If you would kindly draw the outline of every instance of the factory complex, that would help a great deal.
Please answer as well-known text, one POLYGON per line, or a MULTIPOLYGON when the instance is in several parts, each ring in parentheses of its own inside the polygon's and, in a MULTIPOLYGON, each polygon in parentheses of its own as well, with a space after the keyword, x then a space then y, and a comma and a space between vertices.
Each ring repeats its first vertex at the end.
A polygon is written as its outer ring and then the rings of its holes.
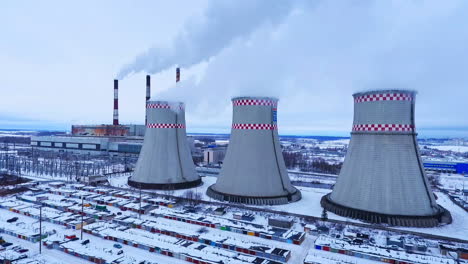
MULTIPOLYGON (((447 167, 433 163, 423 163, 420 156, 415 127, 415 92, 406 90, 381 90, 354 94, 354 119, 349 147, 340 174, 332 192, 323 197, 321 205, 327 210, 343 216, 375 223, 382 223, 399 226, 417 226, 428 227, 451 222, 450 213, 438 205, 432 193, 424 168, 429 166, 435 169, 447 167)), ((145 125, 120 125, 118 117, 118 80, 114 80, 113 125, 85 126, 72 125, 72 134, 65 136, 35 137, 31 138, 31 145, 41 149, 87 153, 131 153, 140 155, 133 174, 128 180, 128 185, 135 188, 169 190, 195 188, 203 183, 196 171, 186 133, 185 106, 183 102, 173 102, 150 99, 151 80, 149 74, 146 78, 146 104, 145 125)), ((221 150, 208 149, 204 156, 210 162, 224 158, 216 183, 207 189, 206 194, 216 200, 245 204, 262 205, 274 205, 291 203, 301 199, 301 192, 291 184, 279 141, 277 119, 278 99, 269 97, 237 97, 232 99, 233 117, 229 145, 221 150)), ((176 84, 180 79, 180 69, 176 69, 176 84)))
MULTIPOLYGON (((31 136, 30 160, 22 157, 9 163, 22 163, 18 171, 31 181, 17 185, 19 191, 0 196, 0 246, 16 242, 15 247, 0 252, 0 263, 14 263, 19 260, 32 261, 36 257, 16 245, 41 245, 52 258, 59 254, 94 263, 240 264, 395 263, 468 263, 468 242, 462 233, 467 230, 464 188, 461 174, 450 179, 450 172, 464 172, 463 163, 422 162, 415 127, 415 92, 406 90, 370 91, 354 94, 354 120, 350 139, 345 151, 337 150, 334 143, 317 152, 321 155, 330 149, 342 153, 343 163, 339 175, 288 170, 287 157, 283 151, 288 141, 279 138, 277 116, 279 99, 271 97, 245 96, 231 98, 233 110, 230 137, 186 136, 186 107, 184 102, 158 100, 149 97, 150 77, 146 81, 145 125, 123 125, 118 120, 118 81, 114 82, 113 125, 73 125, 69 135, 31 136), (434 187, 425 170, 449 172, 444 177, 447 190, 434 187), (47 155, 67 151, 78 155, 47 155), (133 160, 128 167, 128 157, 133 160)), ((291 140, 299 150, 306 144, 291 140)), ((11 161, 13 153, 6 153, 5 158, 11 161)), ((180 70, 177 70, 176 80, 180 80, 180 70)))

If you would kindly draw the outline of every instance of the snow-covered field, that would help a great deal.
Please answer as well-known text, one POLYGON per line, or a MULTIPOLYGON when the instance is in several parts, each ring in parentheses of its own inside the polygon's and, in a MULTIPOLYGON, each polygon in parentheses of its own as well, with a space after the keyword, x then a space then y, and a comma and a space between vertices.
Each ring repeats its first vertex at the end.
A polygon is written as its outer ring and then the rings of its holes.
POLYGON ((437 203, 446 209, 451 213, 453 220, 451 224, 438 227, 430 228, 408 228, 400 227, 397 229, 406 230, 436 235, 445 236, 468 240, 468 213, 458 206, 451 201, 448 196, 440 192, 435 192, 438 198, 437 203))
MULTIPOLYGON (((453 220, 452 224, 434 228, 414 228, 394 227, 397 229, 414 231, 424 233, 463 239, 468 239, 468 213, 455 204, 443 193, 437 192, 436 194, 439 198, 437 202, 452 213, 453 220)), ((306 215, 320 217, 323 209, 320 205, 320 199, 332 190, 306 187, 296 187, 302 192, 302 199, 297 202, 284 205, 270 206, 259 206, 257 207, 306 215)), ((203 200, 210 201, 215 201, 206 195, 206 190, 208 187, 216 182, 216 177, 205 176, 203 179, 203 185, 194 189, 195 192, 200 193, 203 200)), ((128 177, 114 177, 111 181, 111 185, 121 187, 129 187, 126 183, 128 177)), ((347 218, 328 212, 328 218, 333 219, 351 222, 362 223, 366 224, 367 223, 355 219, 347 218)), ((178 196, 183 196, 186 191, 184 190, 173 191, 173 195, 178 196)), ((165 193, 158 191, 151 191, 155 193, 165 193)))
POLYGON ((439 181, 443 188, 447 190, 453 190, 457 189, 462 190, 464 186, 466 190, 467 188, 468 190, 468 177, 464 177, 463 175, 457 174, 451 174, 443 173, 439 175, 441 176, 439 181))
POLYGON ((336 263, 345 264, 367 264, 382 263, 380 262, 374 261, 366 259, 349 256, 346 255, 333 253, 325 251, 321 251, 313 249, 311 249, 306 259, 308 261, 311 263, 332 264, 338 264, 336 263))
MULTIPOLYGON (((43 253, 39 254, 39 246, 36 242, 35 244, 13 236, 2 234, 2 235, 7 242, 13 243, 14 246, 20 246, 29 250, 27 253, 28 258, 13 262, 17 264, 69 264, 71 256, 60 251, 48 249, 46 247, 42 247, 42 252, 43 253)), ((73 264, 88 264, 91 262, 73 257, 73 264)))
POLYGON ((430 148, 445 151, 450 151, 464 153, 464 152, 468 152, 468 146, 456 146, 446 145, 443 145, 439 146, 428 146, 428 148, 430 148))
POLYGON ((318 147, 322 149, 335 148, 344 148, 348 146, 349 144, 350 139, 338 139, 340 140, 335 140, 325 141, 318 144, 317 145, 318 147))

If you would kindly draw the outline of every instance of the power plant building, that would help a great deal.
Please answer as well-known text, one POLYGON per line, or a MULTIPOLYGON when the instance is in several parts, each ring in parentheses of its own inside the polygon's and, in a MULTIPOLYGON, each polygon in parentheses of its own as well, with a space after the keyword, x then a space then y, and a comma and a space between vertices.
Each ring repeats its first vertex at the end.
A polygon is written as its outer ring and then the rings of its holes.
POLYGON ((327 210, 339 215, 362 220, 373 223, 382 223, 399 226, 431 227, 443 222, 447 223, 451 222, 450 213, 437 204, 429 184, 420 155, 416 137, 414 116, 415 110, 415 92, 404 90, 387 90, 383 91, 373 91, 354 94, 354 119, 350 142, 342 169, 332 192, 322 198, 321 205, 327 210))
POLYGON ((73 136, 96 136, 100 137, 105 136, 123 136, 127 137, 132 136, 136 136, 143 137, 145 132, 145 125, 109 125, 103 124, 101 125, 72 125, 72 129, 71 132, 73 136))
POLYGON ((208 165, 211 164, 217 164, 222 163, 226 153, 226 148, 224 147, 218 147, 214 148, 209 148, 205 149, 203 153, 204 159, 203 158, 204 163, 208 165))
POLYGON ((162 101, 147 101, 147 129, 145 135, 144 142, 134 173, 128 181, 128 184, 133 187, 145 189, 182 189, 194 187, 201 184, 201 179, 196 173, 189 146, 187 141, 185 121, 185 111, 183 103, 162 101))
POLYGON ((63 135, 65 136, 31 136, 31 147, 36 149, 45 151, 68 152, 82 154, 99 155, 105 153, 122 153, 137 154, 140 152, 142 145, 142 139, 136 139, 117 137, 101 137, 69 136, 63 135))
POLYGON ((207 195, 214 199, 238 203, 264 205, 284 204, 301 199, 301 192, 291 185, 282 154, 277 131, 277 99, 265 97, 239 97, 232 99, 233 107, 233 120, 230 141, 221 171, 215 184, 208 188, 207 195))

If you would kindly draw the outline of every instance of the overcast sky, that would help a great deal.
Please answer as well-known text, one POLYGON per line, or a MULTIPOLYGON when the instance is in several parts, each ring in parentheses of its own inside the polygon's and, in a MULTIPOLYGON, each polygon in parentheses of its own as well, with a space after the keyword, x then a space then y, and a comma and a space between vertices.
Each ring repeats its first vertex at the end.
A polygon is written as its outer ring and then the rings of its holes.
POLYGON ((152 74, 153 99, 181 100, 187 103, 187 132, 229 132, 232 111, 230 97, 245 95, 274 96, 280 99, 278 114, 280 134, 323 135, 348 135, 352 124, 353 106, 352 93, 372 89, 417 89, 416 124, 420 136, 468 136, 468 0, 430 1, 412 0, 390 1, 306 1, 207 0, 149 1, 0 1, 0 128, 70 129, 70 124, 99 124, 112 122, 113 78, 120 78, 120 123, 144 123, 145 74, 152 74), (182 82, 174 86, 176 64, 182 68, 182 82))

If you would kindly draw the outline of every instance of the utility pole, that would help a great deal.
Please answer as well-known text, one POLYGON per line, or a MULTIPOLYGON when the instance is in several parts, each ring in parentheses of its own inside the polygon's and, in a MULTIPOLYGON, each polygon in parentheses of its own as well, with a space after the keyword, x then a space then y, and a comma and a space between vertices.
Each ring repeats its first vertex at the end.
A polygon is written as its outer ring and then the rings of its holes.
POLYGON ((142 192, 141 181, 139 184, 139 219, 141 219, 141 204, 142 196, 142 192))
POLYGON ((39 244, 39 254, 41 254, 42 250, 42 204, 40 207, 40 217, 39 222, 40 226, 39 227, 40 231, 39 244))
POLYGON ((81 240, 83 240, 83 229, 84 227, 83 228, 84 218, 84 203, 83 198, 85 197, 81 196, 81 240))
POLYGON ((463 179, 462 177, 463 181, 463 185, 462 190, 463 199, 466 203, 465 188, 465 179, 466 175, 465 177, 465 172, 462 173, 463 179))

